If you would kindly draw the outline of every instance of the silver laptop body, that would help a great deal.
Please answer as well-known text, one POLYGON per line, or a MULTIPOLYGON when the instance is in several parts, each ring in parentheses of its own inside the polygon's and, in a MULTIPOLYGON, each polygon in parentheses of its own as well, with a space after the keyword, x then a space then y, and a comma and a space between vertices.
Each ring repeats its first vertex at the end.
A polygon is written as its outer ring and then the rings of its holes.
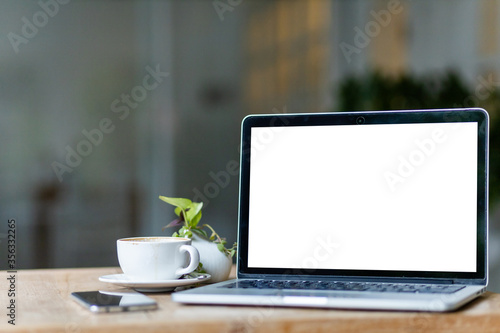
POLYGON ((237 271, 237 279, 173 293, 171 298, 177 302, 196 304, 223 304, 418 311, 450 311, 458 308, 485 292, 488 278, 487 256, 488 232, 488 146, 489 117, 482 108, 463 109, 254 115, 247 116, 242 123, 237 271))

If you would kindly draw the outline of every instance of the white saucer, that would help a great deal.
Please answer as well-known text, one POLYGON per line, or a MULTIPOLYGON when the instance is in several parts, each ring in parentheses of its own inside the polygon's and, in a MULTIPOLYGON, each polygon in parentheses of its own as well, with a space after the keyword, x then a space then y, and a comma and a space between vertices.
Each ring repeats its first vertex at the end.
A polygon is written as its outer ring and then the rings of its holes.
POLYGON ((205 273, 201 274, 197 273, 192 273, 180 279, 172 280, 141 281, 132 279, 124 274, 117 274, 107 275, 99 277, 99 281, 110 283, 120 286, 132 288, 138 291, 147 292, 159 292, 172 291, 177 287, 190 285, 209 280, 211 276, 205 273))

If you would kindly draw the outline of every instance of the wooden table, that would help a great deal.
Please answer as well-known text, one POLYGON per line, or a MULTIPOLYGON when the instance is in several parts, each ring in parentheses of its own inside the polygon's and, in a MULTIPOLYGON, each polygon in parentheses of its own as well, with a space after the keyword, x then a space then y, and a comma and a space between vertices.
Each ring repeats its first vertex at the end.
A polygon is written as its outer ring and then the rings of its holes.
POLYGON ((493 332, 500 332, 500 294, 488 293, 456 312, 443 314, 402 312, 362 311, 260 307, 211 306, 180 305, 171 301, 170 293, 153 293, 147 294, 158 302, 160 309, 149 311, 93 314, 69 298, 72 291, 99 290, 124 290, 118 287, 98 281, 99 276, 109 274, 121 273, 120 268, 86 268, 76 269, 21 270, 14 274, 4 271, 0 272, 2 283, 0 298, 1 315, 0 332, 62 332, 69 333, 92 332, 186 332, 229 332, 233 333, 254 332, 292 333, 299 332, 493 332), (15 303, 15 325, 9 324, 9 304, 13 298, 15 303), (8 295, 11 275, 15 275, 14 284, 15 298, 8 295))

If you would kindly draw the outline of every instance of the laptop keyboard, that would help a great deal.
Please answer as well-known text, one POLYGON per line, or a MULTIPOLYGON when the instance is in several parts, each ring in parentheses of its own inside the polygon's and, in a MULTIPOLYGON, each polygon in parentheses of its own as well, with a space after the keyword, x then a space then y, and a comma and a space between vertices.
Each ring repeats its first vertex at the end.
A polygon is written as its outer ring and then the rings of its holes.
POLYGON ((246 289, 250 288, 265 289, 303 290, 326 290, 349 291, 364 291, 387 292, 420 293, 453 293, 465 287, 464 286, 450 285, 409 284, 393 283, 354 282, 324 281, 307 281, 285 280, 244 280, 221 286, 221 288, 239 288, 246 289))

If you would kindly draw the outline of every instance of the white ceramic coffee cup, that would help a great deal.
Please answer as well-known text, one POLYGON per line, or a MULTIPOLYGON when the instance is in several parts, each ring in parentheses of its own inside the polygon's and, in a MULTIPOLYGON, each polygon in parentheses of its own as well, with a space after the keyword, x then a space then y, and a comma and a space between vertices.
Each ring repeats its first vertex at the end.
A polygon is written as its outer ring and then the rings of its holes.
POLYGON ((191 245, 191 239, 175 237, 131 237, 117 240, 117 251, 119 264, 125 275, 131 279, 144 281, 167 280, 177 279, 183 275, 190 273, 196 269, 199 263, 199 254, 196 248, 191 245), (185 268, 187 261, 189 264, 185 268))

